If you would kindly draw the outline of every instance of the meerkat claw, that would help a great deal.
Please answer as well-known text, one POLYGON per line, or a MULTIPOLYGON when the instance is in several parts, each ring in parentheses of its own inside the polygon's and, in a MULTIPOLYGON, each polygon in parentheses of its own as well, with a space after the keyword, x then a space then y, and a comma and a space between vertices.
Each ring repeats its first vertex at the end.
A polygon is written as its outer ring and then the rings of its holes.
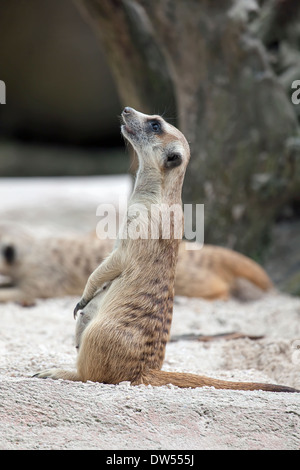
POLYGON ((80 300, 80 302, 78 302, 75 308, 73 313, 74 319, 76 319, 78 311, 83 309, 87 304, 89 302, 83 301, 85 300, 80 300))
POLYGON ((79 310, 78 305, 79 304, 77 304, 73 312, 73 316, 76 321, 78 310, 79 310))
POLYGON ((33 375, 32 378, 40 378, 44 379, 49 378, 54 378, 55 372, 58 369, 46 369, 48 370, 44 370, 33 375))

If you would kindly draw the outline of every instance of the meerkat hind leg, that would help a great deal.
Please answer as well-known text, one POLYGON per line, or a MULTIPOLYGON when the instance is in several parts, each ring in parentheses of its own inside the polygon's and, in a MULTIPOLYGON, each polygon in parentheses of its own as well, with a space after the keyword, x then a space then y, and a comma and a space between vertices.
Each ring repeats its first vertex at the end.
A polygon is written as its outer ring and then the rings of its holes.
POLYGON ((20 305, 25 306, 31 306, 35 304, 35 300, 32 298, 28 296, 26 296, 22 290, 16 287, 6 287, 2 288, 1 286, 0 291, 0 303, 13 302, 19 303, 20 305))
POLYGON ((61 369, 57 368, 53 368, 51 369, 47 369, 40 372, 32 376, 32 377, 36 378, 40 378, 44 379, 48 378, 55 379, 60 379, 72 381, 81 381, 81 379, 79 375, 76 371, 68 371, 61 369))
POLYGON ((1 287, 0 290, 0 302, 19 301, 21 300, 23 295, 21 290, 17 288, 13 287, 1 287))

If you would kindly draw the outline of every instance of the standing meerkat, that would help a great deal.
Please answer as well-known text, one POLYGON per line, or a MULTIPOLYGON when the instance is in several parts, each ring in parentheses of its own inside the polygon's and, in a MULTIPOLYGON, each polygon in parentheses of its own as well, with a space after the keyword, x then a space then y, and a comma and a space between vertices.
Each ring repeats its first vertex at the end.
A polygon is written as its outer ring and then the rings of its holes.
MULTIPOLYGON (((180 240, 174 235, 176 221, 182 218, 182 213, 175 212, 171 222, 170 239, 162 238, 161 227, 158 238, 133 239, 120 237, 111 253, 89 277, 81 299, 75 309, 75 313, 83 308, 83 315, 96 312, 82 334, 77 360, 77 371, 72 372, 59 369, 44 370, 35 377, 84 381, 91 381, 115 384, 129 380, 133 385, 144 384, 159 386, 171 383, 182 388, 209 386, 220 388, 246 390, 258 390, 294 392, 295 389, 279 385, 256 383, 230 382, 186 373, 177 373, 161 371, 172 320, 175 271, 180 240), (101 289, 107 284, 104 294, 101 289)), ((121 128, 123 136, 132 144, 138 155, 139 167, 133 193, 129 202, 128 211, 122 230, 127 230, 135 219, 131 209, 139 205, 147 208, 150 215, 151 204, 181 207, 181 192, 185 172, 190 156, 189 145, 181 132, 158 116, 148 116, 126 106, 122 114, 123 124, 121 128)), ((145 219, 145 227, 149 221, 148 215, 145 219)))

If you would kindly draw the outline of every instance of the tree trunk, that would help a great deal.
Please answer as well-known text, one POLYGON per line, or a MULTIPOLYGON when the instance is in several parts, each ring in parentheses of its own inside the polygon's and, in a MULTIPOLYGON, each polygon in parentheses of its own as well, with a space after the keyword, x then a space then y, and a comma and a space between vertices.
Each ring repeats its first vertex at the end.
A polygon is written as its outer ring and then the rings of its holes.
MULTIPOLYGON (((153 38, 154 33, 149 19, 142 8, 135 2, 119 0, 74 0, 83 14, 92 25, 100 39, 114 78, 120 99, 124 106, 130 106, 147 114, 157 113, 161 114, 166 113, 173 116, 176 109, 172 83, 163 54, 153 38)), ((131 171, 135 173, 137 166, 137 159, 132 151, 132 160, 131 171)))
POLYGON ((190 142, 192 153, 191 161, 187 171, 183 192, 184 203, 205 203, 205 241, 233 247, 250 255, 259 256, 264 248, 271 224, 279 211, 295 189, 296 177, 294 153, 288 151, 287 140, 298 132, 297 118, 289 100, 270 67, 267 54, 261 41, 251 35, 248 23, 249 14, 257 13, 257 7, 254 1, 223 0, 219 2, 208 0, 158 0, 154 3, 144 0, 77 0, 100 34, 123 104, 132 106, 146 113, 167 113, 166 120, 169 116, 178 118, 169 122, 178 126, 190 142))

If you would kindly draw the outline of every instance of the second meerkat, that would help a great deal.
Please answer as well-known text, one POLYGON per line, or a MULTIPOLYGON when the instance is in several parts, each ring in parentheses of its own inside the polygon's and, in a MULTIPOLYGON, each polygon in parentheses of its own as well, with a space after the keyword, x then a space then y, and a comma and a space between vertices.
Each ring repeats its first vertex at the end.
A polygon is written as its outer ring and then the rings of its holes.
MULTIPOLYGON (((93 317, 82 333, 77 362, 77 371, 72 372, 59 369, 46 370, 36 374, 37 377, 81 381, 91 381, 116 384, 122 381, 129 381, 134 385, 143 383, 158 386, 170 383, 180 387, 193 387, 211 386, 228 389, 281 391, 292 392, 297 390, 285 386, 257 383, 230 382, 192 374, 161 371, 172 320, 175 271, 180 240, 174 236, 175 215, 171 222, 170 239, 164 239, 160 233, 158 238, 132 239, 119 238, 112 252, 89 277, 80 302, 76 305, 75 312, 83 308, 83 314, 93 317)), ((158 116, 149 116, 128 107, 122 113, 124 123, 121 128, 123 135, 133 146, 139 157, 139 167, 133 193, 129 202, 128 211, 122 231, 129 226, 135 216, 131 214, 131 208, 141 205, 150 212, 151 204, 181 207, 181 194, 184 175, 190 156, 189 145, 181 132, 158 116)), ((182 219, 182 211, 176 215, 182 219)))

